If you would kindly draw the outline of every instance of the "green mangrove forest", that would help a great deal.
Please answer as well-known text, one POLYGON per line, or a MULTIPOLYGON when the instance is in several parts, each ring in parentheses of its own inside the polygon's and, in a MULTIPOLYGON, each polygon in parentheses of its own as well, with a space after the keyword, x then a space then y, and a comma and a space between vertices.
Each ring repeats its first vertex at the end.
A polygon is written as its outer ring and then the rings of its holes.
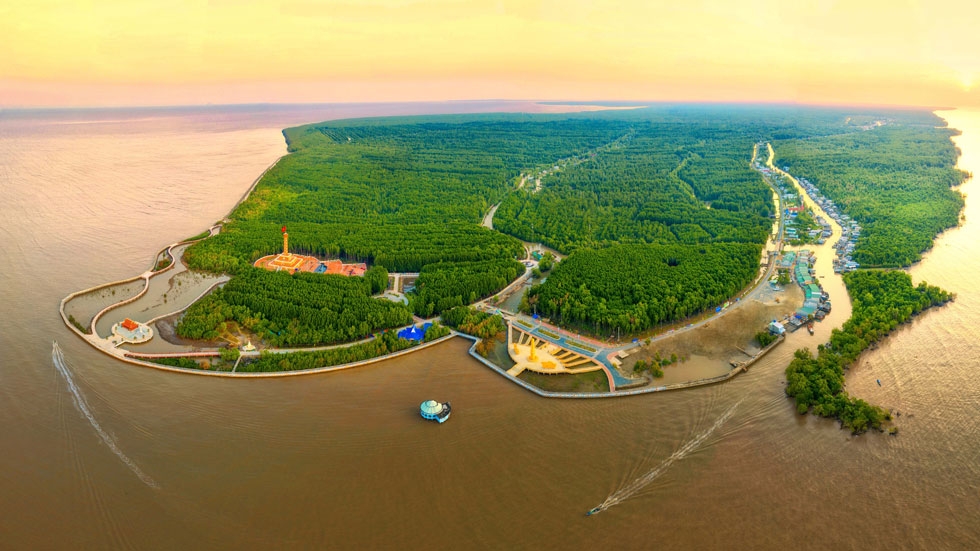
POLYGON ((908 266, 921 259, 921 253, 931 248, 933 240, 941 231, 957 225, 963 205, 962 195, 951 187, 961 184, 967 175, 955 167, 958 153, 950 138, 955 131, 939 126, 943 122, 930 113, 888 116, 880 120, 885 124, 870 129, 808 139, 783 140, 774 142, 777 166, 787 167, 794 176, 807 178, 864 228, 853 255, 854 260, 866 267, 893 267, 908 266))
POLYGON ((522 240, 544 244, 568 255, 522 300, 522 309, 544 315, 560 325, 598 335, 629 334, 698 314, 731 298, 752 281, 774 217, 771 190, 750 165, 753 144, 766 139, 775 145, 779 165, 808 178, 865 228, 853 257, 864 265, 896 266, 915 261, 937 233, 956 224, 963 199, 952 187, 962 180, 948 129, 930 112, 877 109, 662 105, 642 109, 557 115, 499 114, 379 118, 333 121, 285 129, 289 152, 260 179, 253 192, 229 216, 220 233, 189 247, 184 259, 192 269, 231 274, 231 281, 192 307, 176 326, 180 336, 214 339, 231 320, 273 346, 312 346, 348 342, 409 323, 414 315, 432 317, 495 294, 524 273, 522 240), (328 275, 273 273, 251 267, 258 258, 281 250, 280 226, 288 226, 291 252, 369 263, 371 269, 364 279, 328 275), (376 298, 387 283, 387 272, 419 272, 407 305, 376 298), (482 218, 498 203, 493 230, 481 226, 482 218))

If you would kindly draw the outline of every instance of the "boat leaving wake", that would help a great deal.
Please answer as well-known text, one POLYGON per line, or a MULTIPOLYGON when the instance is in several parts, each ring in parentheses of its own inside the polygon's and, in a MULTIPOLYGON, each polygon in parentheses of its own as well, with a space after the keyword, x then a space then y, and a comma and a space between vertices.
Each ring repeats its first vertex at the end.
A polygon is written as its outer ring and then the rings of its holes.
POLYGON ((637 494, 644 488, 650 484, 671 466, 675 462, 685 457, 698 448, 709 436, 729 419, 742 401, 738 402, 731 406, 706 430, 686 443, 667 458, 660 465, 609 495, 602 503, 587 512, 586 516, 594 515, 622 502, 637 494))
POLYGON ((133 461, 120 450, 115 441, 101 426, 93 416, 89 407, 72 377, 63 353, 56 340, 52 349, 52 359, 55 367, 65 380, 78 410, 84 415, 101 439, 109 448, 143 483, 152 488, 159 489, 159 485, 139 468, 133 461))

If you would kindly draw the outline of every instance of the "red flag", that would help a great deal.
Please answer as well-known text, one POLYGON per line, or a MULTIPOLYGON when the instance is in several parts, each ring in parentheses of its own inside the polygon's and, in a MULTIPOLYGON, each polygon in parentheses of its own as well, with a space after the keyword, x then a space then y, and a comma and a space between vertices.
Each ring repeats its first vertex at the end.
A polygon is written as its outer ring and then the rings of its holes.
POLYGON ((283 226, 282 227, 282 233, 286 233, 287 229, 285 225, 283 226))

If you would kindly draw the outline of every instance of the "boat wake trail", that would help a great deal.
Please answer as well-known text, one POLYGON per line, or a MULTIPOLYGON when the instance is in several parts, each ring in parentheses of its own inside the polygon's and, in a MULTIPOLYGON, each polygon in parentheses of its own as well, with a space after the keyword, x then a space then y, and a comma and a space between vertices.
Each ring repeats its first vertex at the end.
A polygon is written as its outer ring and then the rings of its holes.
POLYGON ((706 430, 687 442, 652 470, 646 473, 612 493, 599 505, 588 511, 587 515, 595 514, 619 504, 640 492, 644 488, 653 482, 675 462, 685 457, 697 449, 709 436, 729 419, 742 401, 742 400, 731 406, 706 430))
POLYGON ((143 483, 152 488, 159 489, 159 485, 139 468, 133 461, 120 450, 112 436, 107 433, 95 419, 87 403, 73 379, 62 351, 58 343, 54 341, 52 351, 52 360, 57 370, 65 380, 78 410, 84 415, 101 439, 109 448, 143 483))

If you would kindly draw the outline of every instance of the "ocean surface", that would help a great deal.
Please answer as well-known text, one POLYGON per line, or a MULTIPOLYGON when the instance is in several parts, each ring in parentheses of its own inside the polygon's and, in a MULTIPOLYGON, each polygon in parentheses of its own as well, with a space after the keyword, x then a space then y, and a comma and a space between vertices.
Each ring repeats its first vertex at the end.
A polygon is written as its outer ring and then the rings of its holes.
MULTIPOLYGON (((0 514, 0 549, 400 549, 423 546, 470 549, 980 549, 980 276, 980 202, 971 197, 976 182, 963 184, 967 200, 963 225, 944 234, 911 275, 957 293, 956 302, 923 314, 865 355, 846 377, 849 393, 900 412, 897 438, 875 433, 853 437, 834 422, 796 414, 784 391, 783 371, 794 349, 826 340, 799 332, 748 371, 727 383, 682 391, 610 400, 542 399, 508 382, 466 355, 467 343, 460 339, 402 358, 344 372, 269 380, 234 380, 175 374, 119 363, 89 347, 66 328, 58 314, 58 301, 72 291, 142 273, 167 243, 197 234, 224 216, 261 172, 285 151, 281 128, 325 119, 377 115, 538 109, 529 103, 457 102, 450 103, 0 112, 0 514), (453 401, 453 418, 442 426, 420 421, 417 404, 428 397, 453 401), (611 507, 589 518, 583 513, 605 501, 611 507)), ((959 130, 962 168, 980 173, 980 112, 941 112, 959 130)))

